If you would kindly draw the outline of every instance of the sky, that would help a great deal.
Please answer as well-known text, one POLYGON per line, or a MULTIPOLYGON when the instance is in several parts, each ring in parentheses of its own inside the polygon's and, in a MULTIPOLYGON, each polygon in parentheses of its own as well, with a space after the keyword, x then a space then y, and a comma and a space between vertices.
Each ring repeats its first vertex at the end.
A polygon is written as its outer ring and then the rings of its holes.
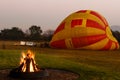
POLYGON ((106 18, 110 26, 113 25, 120 25, 120 0, 0 0, 0 30, 5 28, 18 27, 23 30, 29 29, 28 28, 32 25, 36 25, 41 26, 41 29, 45 31, 46 30, 50 30, 48 29, 54 30, 56 29, 63 19, 64 19, 69 15, 74 12, 81 10, 93 10, 98 12, 106 18))

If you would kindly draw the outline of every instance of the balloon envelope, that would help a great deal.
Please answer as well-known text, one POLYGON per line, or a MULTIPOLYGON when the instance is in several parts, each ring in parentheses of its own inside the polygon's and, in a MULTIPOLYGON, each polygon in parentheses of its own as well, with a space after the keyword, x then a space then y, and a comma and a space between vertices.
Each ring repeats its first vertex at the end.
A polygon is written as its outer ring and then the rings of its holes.
POLYGON ((103 16, 96 12, 91 10, 82 10, 78 11, 74 13, 73 13, 63 20, 60 25, 59 25, 54 33, 54 34, 51 41, 50 42, 50 46, 54 48, 75 49, 83 49, 100 50, 114 50, 119 48, 119 45, 117 41, 112 34, 109 26, 106 20, 103 16))

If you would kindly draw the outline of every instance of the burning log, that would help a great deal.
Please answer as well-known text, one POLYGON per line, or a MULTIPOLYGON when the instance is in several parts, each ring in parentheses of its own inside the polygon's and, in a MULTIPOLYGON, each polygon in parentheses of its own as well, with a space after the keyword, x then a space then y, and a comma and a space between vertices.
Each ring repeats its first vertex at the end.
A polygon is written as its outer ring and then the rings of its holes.
POLYGON ((20 62, 19 71, 20 72, 34 72, 40 70, 40 68, 39 70, 34 59, 34 55, 29 49, 26 56, 25 53, 22 53, 22 57, 20 62))
POLYGON ((20 66, 18 68, 14 69, 10 72, 10 76, 12 77, 16 77, 21 78, 19 77, 24 78, 31 78, 32 75, 33 77, 34 78, 46 76, 48 76, 48 72, 47 74, 46 70, 42 69, 39 68, 36 63, 34 57, 35 59, 35 54, 29 50, 28 50, 26 54, 23 52, 22 55, 20 62, 20 66), (28 75, 27 77, 25 76, 28 75))

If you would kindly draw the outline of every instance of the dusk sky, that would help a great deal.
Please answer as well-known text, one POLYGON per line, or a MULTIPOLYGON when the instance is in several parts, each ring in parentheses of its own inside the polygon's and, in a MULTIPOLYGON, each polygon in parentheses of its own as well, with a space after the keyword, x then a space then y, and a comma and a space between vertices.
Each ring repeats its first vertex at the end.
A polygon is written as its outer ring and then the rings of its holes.
POLYGON ((77 11, 82 10, 88 9, 93 10, 98 12, 106 18, 110 26, 113 25, 120 25, 120 0, 0 0, 0 29, 15 27, 18 27, 24 30, 28 29, 31 25, 36 25, 41 26, 42 30, 46 30, 50 29, 55 30, 60 23, 65 18, 70 14, 77 11))

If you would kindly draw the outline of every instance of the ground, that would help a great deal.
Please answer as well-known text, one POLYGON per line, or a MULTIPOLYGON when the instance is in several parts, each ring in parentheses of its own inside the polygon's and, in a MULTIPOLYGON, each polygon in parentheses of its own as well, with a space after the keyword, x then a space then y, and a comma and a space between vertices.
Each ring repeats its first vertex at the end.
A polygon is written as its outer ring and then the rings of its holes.
POLYGON ((50 68, 66 70, 71 71, 80 75, 81 76, 77 79, 80 80, 120 80, 120 50, 110 51, 100 51, 82 50, 77 50, 61 49, 43 48, 38 48, 40 47, 34 48, 36 47, 13 46, 12 44, 11 48, 9 44, 8 46, 5 46, 5 49, 1 47, 0 54, 0 69, 12 69, 17 67, 18 65, 19 67, 19 61, 21 54, 22 51, 26 51, 27 49, 31 49, 35 54, 36 63, 41 67, 44 68, 50 68))
MULTIPOLYGON (((39 78, 31 78, 25 77, 25 79, 23 78, 13 78, 7 75, 11 74, 10 73, 11 69, 6 69, 4 70, 0 70, 0 75, 1 73, 0 78, 2 80, 21 80, 22 79, 27 80, 31 79, 29 80, 75 80, 80 76, 77 74, 73 73, 69 71, 62 70, 52 69, 46 69, 47 73, 48 71, 48 76, 46 76, 39 78)), ((32 77, 33 77, 33 76, 32 75, 32 77)))

